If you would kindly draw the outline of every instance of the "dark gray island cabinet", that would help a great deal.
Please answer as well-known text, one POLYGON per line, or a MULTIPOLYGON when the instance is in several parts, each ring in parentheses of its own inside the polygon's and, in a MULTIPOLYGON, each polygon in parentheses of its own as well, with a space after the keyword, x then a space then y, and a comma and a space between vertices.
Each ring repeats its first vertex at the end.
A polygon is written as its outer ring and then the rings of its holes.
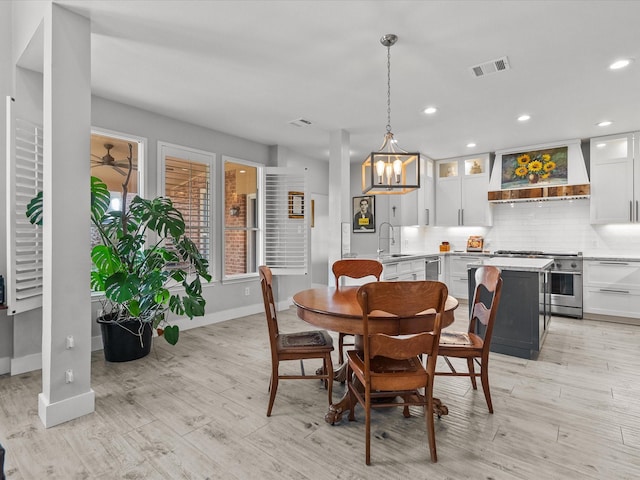
MULTIPOLYGON (((551 316, 550 311, 549 270, 552 264, 552 259, 499 257, 495 257, 469 264, 468 269, 470 308, 475 288, 475 272, 479 265, 490 265, 500 268, 503 281, 502 293, 495 321, 490 351, 528 359, 536 359, 540 351, 547 332, 551 316)), ((484 334, 484 327, 479 323, 479 336, 484 334)))

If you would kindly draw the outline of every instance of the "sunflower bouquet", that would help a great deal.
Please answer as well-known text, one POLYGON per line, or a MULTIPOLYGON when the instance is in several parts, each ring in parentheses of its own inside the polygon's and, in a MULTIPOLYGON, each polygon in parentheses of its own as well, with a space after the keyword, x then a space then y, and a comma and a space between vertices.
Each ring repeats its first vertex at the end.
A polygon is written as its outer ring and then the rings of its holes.
POLYGON ((551 155, 544 153, 537 153, 533 155, 526 153, 517 157, 517 167, 514 172, 516 177, 523 178, 528 178, 530 182, 534 183, 540 180, 548 179, 556 168, 556 163, 551 159, 551 155))

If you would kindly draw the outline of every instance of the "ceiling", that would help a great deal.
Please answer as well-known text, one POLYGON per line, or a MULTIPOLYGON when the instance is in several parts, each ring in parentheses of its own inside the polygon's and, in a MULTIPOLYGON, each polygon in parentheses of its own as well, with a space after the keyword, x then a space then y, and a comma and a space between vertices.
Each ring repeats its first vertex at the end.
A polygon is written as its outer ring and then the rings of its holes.
POLYGON ((283 145, 314 159, 328 160, 329 133, 341 129, 349 131, 352 161, 357 163, 381 145, 387 122, 387 50, 378 41, 383 34, 394 33, 400 38, 391 49, 391 126, 400 147, 438 159, 568 139, 585 138, 640 129, 640 2, 634 1, 333 1, 304 0, 292 1, 101 1, 57 0, 61 4, 92 19, 92 91, 96 95, 268 145, 283 145), (511 69, 476 79, 469 67, 506 56, 511 69), (626 69, 612 71, 607 67, 622 56, 636 60, 626 69), (288 123, 302 117, 312 124, 299 128, 288 123), (433 104, 439 111, 427 116, 421 110, 433 104), (524 112, 532 117, 527 123, 515 120, 524 112), (604 119, 614 122, 607 128, 595 126, 604 119))

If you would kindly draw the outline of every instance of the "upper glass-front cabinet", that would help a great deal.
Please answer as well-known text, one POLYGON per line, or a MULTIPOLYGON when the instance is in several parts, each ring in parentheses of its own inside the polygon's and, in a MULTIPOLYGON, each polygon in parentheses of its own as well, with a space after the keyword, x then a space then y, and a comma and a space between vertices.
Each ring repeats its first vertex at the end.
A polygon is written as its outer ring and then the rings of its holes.
POLYGON ((453 178, 460 176, 460 175, 469 176, 486 174, 488 170, 487 157, 479 157, 477 158, 470 158, 462 160, 443 161, 438 163, 438 179, 453 178))
POLYGON ((438 163, 438 179, 453 177, 458 177, 458 166, 459 162, 457 161, 450 161, 438 163))
POLYGON ((481 158, 465 159, 464 162, 464 171, 466 176, 473 175, 481 175, 486 173, 488 169, 488 165, 486 165, 487 158, 481 158))

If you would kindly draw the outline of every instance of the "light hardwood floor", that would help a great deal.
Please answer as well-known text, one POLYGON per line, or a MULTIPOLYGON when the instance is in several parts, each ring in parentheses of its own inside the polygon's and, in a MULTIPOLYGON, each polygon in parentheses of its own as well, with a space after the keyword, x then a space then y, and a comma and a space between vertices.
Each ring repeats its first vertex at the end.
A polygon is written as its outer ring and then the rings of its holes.
MULTIPOLYGON (((282 381, 271 418, 266 418, 270 364, 265 318, 262 313, 183 332, 177 347, 156 341, 150 357, 126 364, 107 364, 100 351, 93 354, 92 385, 96 394, 96 413, 45 430, 37 415, 37 396, 41 389, 40 372, 0 378, 0 441, 7 450, 5 470, 8 479, 291 479, 633 479, 640 479, 640 327, 554 317, 540 358, 534 362, 492 353, 490 368, 494 413, 489 415, 481 390, 473 391, 465 378, 436 378, 435 393, 448 405, 450 414, 435 422, 439 463, 430 463, 423 412, 412 409, 413 417, 405 420, 399 408, 374 412, 372 420, 372 466, 364 465, 364 414, 359 407, 355 413, 359 421, 330 426, 323 421, 327 397, 319 381, 282 381)), ((279 314, 282 331, 310 329, 290 309, 279 314)), ((460 307, 456 327, 466 326, 464 305, 460 307)), ((334 399, 341 397, 345 387, 335 384, 334 399)), ((290 370, 299 370, 298 362, 291 362, 290 370)), ((307 370, 318 366, 307 361, 307 370)))

